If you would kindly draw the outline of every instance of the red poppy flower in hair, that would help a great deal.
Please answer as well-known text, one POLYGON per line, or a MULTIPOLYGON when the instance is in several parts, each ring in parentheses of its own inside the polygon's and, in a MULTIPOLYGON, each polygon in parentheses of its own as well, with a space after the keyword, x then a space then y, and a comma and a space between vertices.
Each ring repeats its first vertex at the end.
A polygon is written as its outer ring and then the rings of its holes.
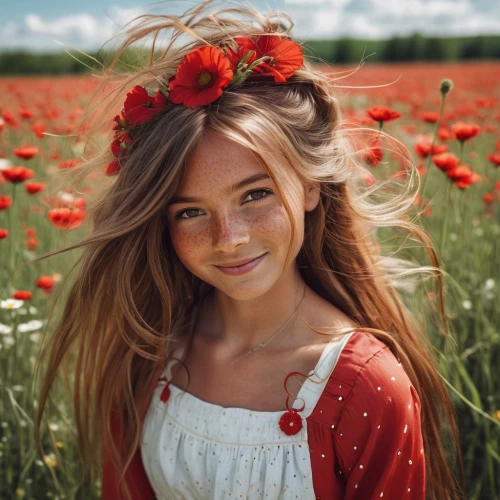
POLYGON ((272 76, 275 83, 283 83, 303 66, 303 55, 301 46, 288 38, 277 35, 261 35, 254 38, 242 37, 234 38, 237 46, 236 52, 229 45, 221 48, 210 45, 200 46, 186 54, 177 68, 175 74, 168 79, 168 88, 155 90, 153 95, 144 87, 137 85, 127 94, 121 114, 114 117, 115 125, 113 129, 118 132, 110 146, 115 159, 107 166, 106 175, 116 175, 120 170, 119 156, 133 143, 130 133, 131 127, 139 126, 160 114, 165 109, 172 104, 182 104, 187 107, 191 108, 212 103, 222 95, 223 90, 231 89, 240 85, 250 76, 272 76))
MULTIPOLYGON (((246 37, 237 37, 235 40, 239 47, 237 55, 240 59, 249 52, 254 50, 255 54, 248 61, 249 65, 256 60, 266 56, 270 58, 261 62, 253 68, 253 72, 262 75, 269 75, 273 76, 276 83, 283 83, 294 74, 294 71, 300 69, 303 64, 303 54, 301 46, 294 41, 274 35, 261 35, 253 39, 246 37)), ((233 62, 235 55, 233 51, 233 62)))
POLYGON ((190 108, 209 104, 218 98, 222 93, 223 88, 229 84, 234 74, 229 60, 221 49, 208 45, 197 48, 185 56, 177 68, 177 72, 174 78, 169 81, 170 99, 173 103, 182 104, 190 108))
POLYGON ((126 121, 130 126, 139 125, 151 119, 164 109, 167 104, 165 96, 158 91, 156 91, 154 96, 149 95, 148 91, 143 87, 136 85, 127 95, 124 105, 123 114, 126 121))

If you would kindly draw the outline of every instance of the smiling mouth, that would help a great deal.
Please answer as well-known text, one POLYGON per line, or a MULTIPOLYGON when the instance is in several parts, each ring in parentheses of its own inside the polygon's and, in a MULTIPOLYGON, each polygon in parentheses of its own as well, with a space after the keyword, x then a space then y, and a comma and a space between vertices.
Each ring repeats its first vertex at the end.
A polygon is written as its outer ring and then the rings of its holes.
POLYGON ((261 257, 265 254, 262 254, 258 256, 249 260, 244 261, 240 261, 242 262, 236 264, 220 265, 216 265, 216 267, 227 268, 240 267, 249 263, 261 257))

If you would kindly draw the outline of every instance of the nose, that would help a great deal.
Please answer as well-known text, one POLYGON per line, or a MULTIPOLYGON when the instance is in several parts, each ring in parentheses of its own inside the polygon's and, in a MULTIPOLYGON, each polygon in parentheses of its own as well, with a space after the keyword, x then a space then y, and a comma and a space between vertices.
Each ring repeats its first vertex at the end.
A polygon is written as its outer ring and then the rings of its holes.
POLYGON ((214 250, 226 253, 229 253, 239 246, 249 242, 250 238, 249 224, 236 214, 233 213, 228 210, 220 212, 214 216, 214 222, 212 226, 212 237, 214 250))

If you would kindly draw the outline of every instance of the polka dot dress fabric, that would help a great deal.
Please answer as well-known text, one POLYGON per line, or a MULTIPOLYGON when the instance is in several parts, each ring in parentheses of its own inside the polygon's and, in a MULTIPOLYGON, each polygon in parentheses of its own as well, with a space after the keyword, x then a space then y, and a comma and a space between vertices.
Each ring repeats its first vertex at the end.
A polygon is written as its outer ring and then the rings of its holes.
MULTIPOLYGON (((153 389, 151 403, 144 420, 142 440, 125 478, 139 500, 189 499, 270 499, 362 500, 379 498, 425 500, 425 460, 421 430, 419 398, 404 370, 387 346, 368 333, 356 332, 326 345, 312 377, 305 381, 291 408, 301 419, 302 427, 294 434, 288 435, 279 424, 284 412, 261 412, 238 408, 226 408, 206 402, 167 382, 173 362, 167 367, 153 389)), ((115 474, 104 456, 103 500, 119 500, 115 474)))

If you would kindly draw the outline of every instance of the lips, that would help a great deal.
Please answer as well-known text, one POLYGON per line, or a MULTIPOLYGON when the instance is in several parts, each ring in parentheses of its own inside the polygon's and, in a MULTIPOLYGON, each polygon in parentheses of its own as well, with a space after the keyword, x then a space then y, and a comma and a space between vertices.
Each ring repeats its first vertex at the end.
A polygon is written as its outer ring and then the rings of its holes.
POLYGON ((253 258, 248 259, 239 261, 236 261, 232 263, 220 265, 216 265, 216 267, 220 267, 225 268, 241 266, 250 262, 262 256, 263 254, 260 255, 253 258))

